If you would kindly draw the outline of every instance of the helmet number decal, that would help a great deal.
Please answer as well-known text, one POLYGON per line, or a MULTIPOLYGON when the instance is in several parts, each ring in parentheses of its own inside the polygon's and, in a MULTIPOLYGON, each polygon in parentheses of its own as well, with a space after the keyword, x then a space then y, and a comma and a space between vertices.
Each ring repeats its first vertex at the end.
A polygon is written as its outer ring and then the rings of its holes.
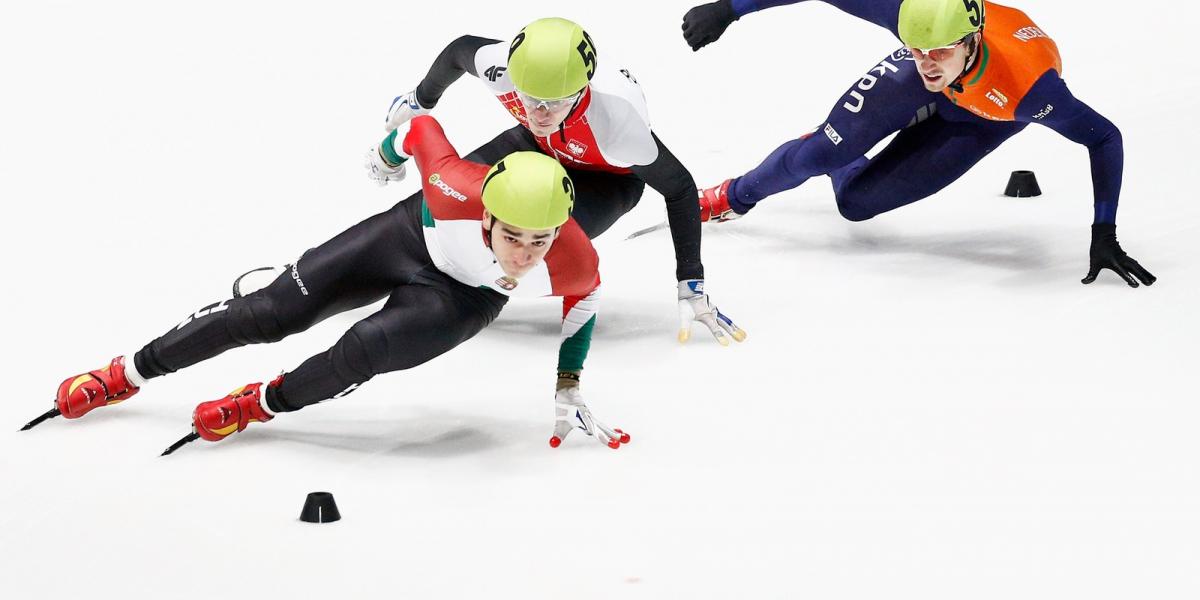
POLYGON ((508 54, 508 59, 511 60, 513 54, 517 49, 524 41, 526 36, 526 35, 523 29, 513 40, 510 47, 508 54))
POLYGON ((490 181, 500 174, 504 172, 506 168, 504 161, 501 161, 496 164, 494 172, 493 172, 486 178, 481 187, 481 197, 484 189, 485 190, 490 181))
POLYGON ((596 59, 594 46, 589 35, 584 31, 582 40, 577 47, 577 49, 583 60, 584 66, 588 68, 587 78, 591 80, 594 74, 596 66, 596 59))
POLYGON ((572 215, 575 199, 575 193, 573 183, 568 175, 562 178, 562 183, 564 190, 569 196, 571 203, 567 210, 568 218, 572 215))
POLYGON ((575 194, 572 182, 568 175, 562 178, 562 183, 564 190, 568 195, 573 202, 575 199, 575 194))
POLYGON ((972 26, 979 27, 982 23, 982 19, 981 8, 977 0, 963 0, 966 10, 971 13, 969 16, 969 20, 972 26))

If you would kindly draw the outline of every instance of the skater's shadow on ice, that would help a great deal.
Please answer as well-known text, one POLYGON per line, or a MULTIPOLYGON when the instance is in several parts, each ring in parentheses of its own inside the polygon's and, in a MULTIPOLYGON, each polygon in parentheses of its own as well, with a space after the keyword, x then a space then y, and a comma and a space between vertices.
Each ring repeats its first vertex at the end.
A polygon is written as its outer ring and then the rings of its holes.
POLYGON ((747 226, 725 232, 727 237, 758 244, 760 248, 772 253, 800 253, 823 252, 839 257, 915 255, 1012 271, 1032 271, 1044 269, 1050 265, 1045 240, 1039 236, 989 230, 959 231, 934 234, 909 233, 891 230, 877 226, 849 223, 842 233, 822 232, 813 236, 809 231, 786 230, 775 227, 759 227, 747 226))
POLYGON ((434 433, 413 433, 413 429, 429 430, 428 423, 410 426, 401 425, 386 433, 337 433, 306 431, 263 430, 258 437, 271 442, 286 441, 306 445, 367 455, 391 455, 424 458, 450 458, 486 452, 501 446, 499 440, 490 433, 474 427, 458 427, 434 433))
MULTIPOLYGON (((594 334, 595 338, 603 340, 629 340, 661 337, 663 331, 672 331, 677 325, 674 306, 667 304, 660 310, 652 303, 640 303, 604 298, 602 293, 594 334)), ((558 336, 561 332, 561 308, 557 306, 548 311, 543 306, 515 305, 510 303, 499 318, 486 329, 494 334, 502 333, 506 336, 527 336, 541 338, 548 336, 558 336)))
POLYGON ((871 254, 914 254, 1015 271, 1043 270, 1050 265, 1043 240, 1035 236, 981 230, 948 234, 924 235, 910 235, 851 230, 847 237, 830 243, 829 247, 840 253, 871 254))
POLYGON ((544 428, 534 423, 513 422, 471 415, 419 411, 411 416, 393 419, 324 419, 290 429, 261 429, 255 437, 262 443, 292 442, 302 445, 369 455, 383 455, 418 458, 453 458, 493 451, 509 443, 505 440, 535 439, 544 428))
POLYGON ((734 221, 718 232, 741 243, 758 243, 770 252, 828 252, 837 256, 906 255, 926 256, 1014 271, 1030 271, 1044 269, 1050 265, 1046 243, 1046 235, 1027 231, 1020 233, 993 229, 953 230, 931 234, 923 234, 905 230, 901 225, 880 223, 873 220, 861 223, 846 222, 840 218, 835 207, 799 203, 794 206, 777 209, 772 219, 734 221), (830 220, 838 224, 830 228, 830 220))

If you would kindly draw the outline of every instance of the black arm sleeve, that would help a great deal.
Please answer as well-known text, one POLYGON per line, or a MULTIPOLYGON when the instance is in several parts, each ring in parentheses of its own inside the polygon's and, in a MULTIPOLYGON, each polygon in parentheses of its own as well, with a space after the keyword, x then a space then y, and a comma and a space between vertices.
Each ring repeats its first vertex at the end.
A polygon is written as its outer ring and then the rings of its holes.
POLYGON ((658 150, 658 156, 650 165, 630 167, 631 171, 663 196, 666 203, 669 224, 677 261, 676 275, 678 280, 703 279, 704 273, 701 257, 701 227, 696 185, 691 174, 665 146, 657 136, 652 133, 658 150))
POLYGON ((422 107, 428 109, 434 107, 446 89, 466 72, 477 77, 474 61, 475 54, 481 47, 500 42, 493 39, 464 35, 454 40, 439 54, 425 77, 416 88, 416 98, 422 107))

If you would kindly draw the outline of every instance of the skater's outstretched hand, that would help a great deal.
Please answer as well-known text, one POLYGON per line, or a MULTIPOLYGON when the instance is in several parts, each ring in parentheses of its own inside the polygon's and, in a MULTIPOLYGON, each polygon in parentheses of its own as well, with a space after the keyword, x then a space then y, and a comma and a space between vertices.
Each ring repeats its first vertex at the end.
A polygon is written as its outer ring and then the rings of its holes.
POLYGON ((367 177, 380 186, 384 186, 391 182, 399 182, 403 180, 406 174, 406 168, 403 162, 397 165, 390 164, 380 154, 379 147, 375 147, 368 150, 364 157, 364 166, 367 170, 367 177))
POLYGON ((389 132, 396 130, 399 126, 409 121, 413 118, 417 116, 429 114, 431 109, 423 108, 417 100, 415 90, 394 98, 390 107, 385 120, 385 130, 389 132))
POLYGON ((409 132, 409 126, 403 123, 397 127, 391 129, 391 133, 377 145, 367 151, 364 160, 364 166, 367 170, 368 177, 378 185, 383 186, 390 182, 399 182, 403 180, 406 174, 405 164, 411 157, 402 149, 403 141, 409 132))
POLYGON ((618 449, 622 444, 630 442, 630 436, 619 429, 613 429, 594 418, 590 410, 583 401, 577 378, 573 380, 560 375, 555 398, 556 419, 553 435, 549 442, 552 447, 557 448, 572 430, 577 428, 613 449, 618 449))
POLYGON ((706 326, 717 341, 723 346, 728 346, 730 337, 739 342, 744 341, 747 336, 746 332, 734 324, 730 318, 720 312, 715 304, 704 291, 704 279, 684 280, 678 283, 678 303, 680 319, 680 329, 677 337, 682 344, 690 338, 692 323, 698 321, 706 326))
POLYGON ((712 42, 716 41, 724 32, 728 26, 738 18, 734 12, 731 0, 718 0, 718 1, 693 7, 684 15, 682 27, 685 40, 694 51, 696 51, 712 42))
POLYGON ((1082 283, 1087 284, 1094 282, 1102 269, 1110 269, 1122 277, 1129 286, 1135 288, 1139 287, 1139 283, 1149 286, 1156 282, 1156 277, 1146 270, 1135 260, 1127 255, 1120 246, 1115 235, 1115 224, 1093 224, 1092 229, 1092 239, 1090 249, 1090 268, 1082 283))

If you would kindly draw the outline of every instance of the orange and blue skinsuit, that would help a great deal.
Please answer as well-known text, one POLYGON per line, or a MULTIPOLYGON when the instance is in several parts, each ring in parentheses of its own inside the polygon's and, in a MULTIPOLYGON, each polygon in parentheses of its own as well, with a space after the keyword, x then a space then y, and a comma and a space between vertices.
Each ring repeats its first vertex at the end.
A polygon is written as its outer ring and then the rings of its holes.
MULTIPOLYGON (((798 186, 815 175, 831 175, 839 209, 848 220, 863 220, 932 195, 960 177, 995 148, 1030 123, 1040 123, 1089 149, 1094 193, 1094 223, 1114 223, 1122 177, 1123 153, 1121 134, 1115 125, 1073 95, 1061 77, 1062 63, 1055 42, 1020 10, 988 2, 982 38, 973 62, 954 87, 937 94, 926 89, 909 52, 903 48, 886 57, 855 82, 813 133, 783 144, 754 169, 734 180, 730 188, 730 206, 742 214, 766 197, 798 186), (867 160, 865 153, 886 137, 898 131, 898 136, 873 158, 867 160)), ((828 4, 896 33, 900 0, 827 0, 828 4)), ((801 0, 732 0, 736 16, 801 0)))

